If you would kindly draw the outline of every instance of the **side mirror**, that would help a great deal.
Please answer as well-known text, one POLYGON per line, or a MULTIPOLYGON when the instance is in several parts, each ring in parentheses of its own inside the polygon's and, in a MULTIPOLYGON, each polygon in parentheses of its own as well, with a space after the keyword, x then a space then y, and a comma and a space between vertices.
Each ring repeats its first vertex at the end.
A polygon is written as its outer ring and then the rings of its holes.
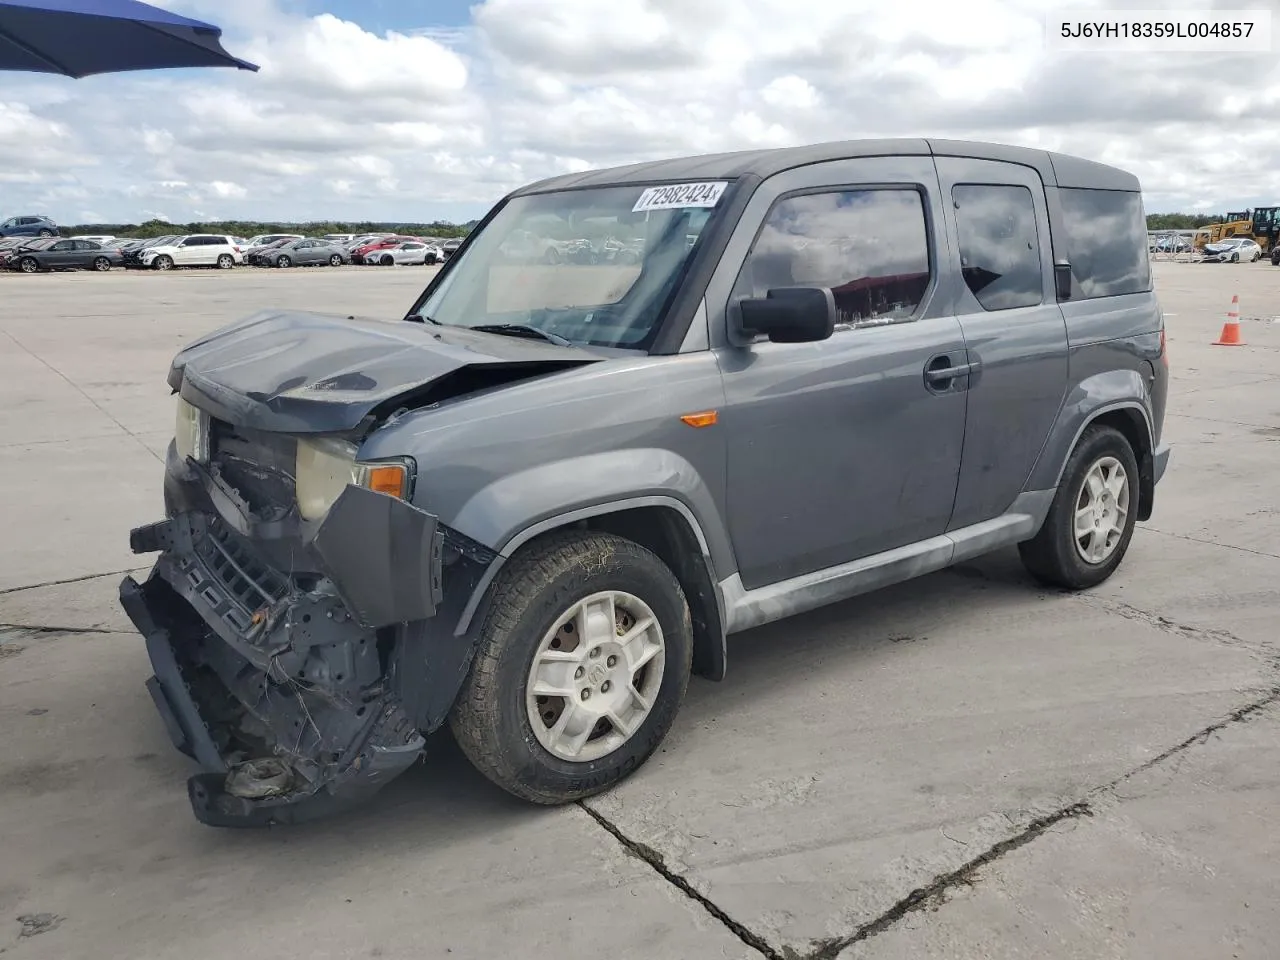
POLYGON ((836 318, 836 312, 833 295, 829 288, 794 287, 768 290, 765 298, 743 299, 740 303, 742 327, 748 335, 765 334, 771 342, 788 343, 815 342, 827 339, 833 335, 836 318))
POLYGON ((1057 300, 1062 301, 1070 300, 1072 295, 1072 270, 1069 262, 1059 262, 1054 264, 1054 276, 1057 300))

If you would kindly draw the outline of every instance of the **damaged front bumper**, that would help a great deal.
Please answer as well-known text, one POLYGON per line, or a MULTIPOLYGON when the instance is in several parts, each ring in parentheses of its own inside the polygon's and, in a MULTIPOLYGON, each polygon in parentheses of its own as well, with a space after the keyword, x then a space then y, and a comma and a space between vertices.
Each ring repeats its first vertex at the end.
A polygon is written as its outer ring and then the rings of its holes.
POLYGON ((161 552, 145 583, 126 576, 120 587, 120 603, 144 639, 155 674, 146 684, 175 746, 203 768, 188 780, 189 799, 199 821, 216 826, 253 826, 309 820, 364 801, 418 759, 426 742, 396 692, 394 650, 402 624, 433 617, 441 600, 441 533, 435 518, 405 501, 350 485, 318 525, 295 520, 264 522, 218 477, 191 461, 179 462, 171 447, 166 474, 166 519, 131 532, 134 553, 161 552))

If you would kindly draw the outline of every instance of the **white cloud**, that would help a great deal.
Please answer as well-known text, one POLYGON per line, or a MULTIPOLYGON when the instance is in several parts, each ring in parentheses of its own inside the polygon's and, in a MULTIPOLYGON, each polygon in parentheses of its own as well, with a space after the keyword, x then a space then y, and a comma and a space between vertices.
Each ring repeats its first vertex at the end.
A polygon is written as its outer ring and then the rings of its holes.
MULTIPOLYGON (((1033 145, 1116 163, 1140 175, 1153 209, 1225 209, 1276 201, 1274 172, 1280 165, 1280 64, 1273 57, 1062 54, 1044 46, 1046 0, 892 3, 864 0, 479 0, 467 29, 436 29, 424 4, 419 27, 381 34, 334 13, 304 18, 281 0, 163 0, 166 7, 223 25, 228 49, 261 65, 259 74, 215 70, 169 75, 133 74, 76 81, 11 75, 0 101, 0 176, 7 208, 32 207, 71 220, 87 208, 108 219, 138 220, 160 209, 182 222, 205 210, 240 218, 470 219, 515 185, 552 174, 664 156, 859 137, 931 135, 1033 145), (1248 77, 1223 89, 1205 79, 1248 77)), ((1199 0, 1165 0, 1168 10, 1203 8, 1199 0)), ((1113 0, 1076 0, 1075 7, 1123 7, 1113 0)), ((1230 6, 1268 6, 1270 0, 1233 0, 1230 6)))

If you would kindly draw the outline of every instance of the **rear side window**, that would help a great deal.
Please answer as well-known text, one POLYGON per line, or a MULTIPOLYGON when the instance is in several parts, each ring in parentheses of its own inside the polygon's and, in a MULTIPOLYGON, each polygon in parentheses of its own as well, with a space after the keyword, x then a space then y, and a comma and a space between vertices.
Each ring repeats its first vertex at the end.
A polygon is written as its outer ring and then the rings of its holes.
POLYGON ((1135 192, 1077 188, 1058 188, 1063 213, 1068 255, 1074 277, 1073 299, 1089 299, 1151 291, 1152 285, 1145 219, 1140 194, 1135 192))
POLYGON ((914 189, 852 189, 790 196, 779 201, 770 212, 738 282, 735 297, 763 297, 769 289, 793 286, 815 286, 832 288, 840 324, 910 320, 920 305, 931 279, 930 251, 923 196, 914 189))
POLYGON ((993 311, 1040 305, 1043 301, 1043 279, 1033 195, 1027 187, 1016 185, 956 184, 952 191, 957 223, 963 278, 984 310, 993 311))

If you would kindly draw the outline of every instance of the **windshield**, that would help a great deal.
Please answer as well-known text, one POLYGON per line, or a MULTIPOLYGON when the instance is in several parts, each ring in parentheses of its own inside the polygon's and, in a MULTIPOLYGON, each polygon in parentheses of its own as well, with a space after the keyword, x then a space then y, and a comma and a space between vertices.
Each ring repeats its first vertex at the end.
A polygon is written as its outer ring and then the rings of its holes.
POLYGON ((529 326, 575 343, 606 347, 645 348, 656 333, 665 309, 712 215, 725 183, 649 188, 640 185, 575 190, 517 197, 508 202, 472 241, 417 312, 439 323, 468 327, 514 324, 529 326))

